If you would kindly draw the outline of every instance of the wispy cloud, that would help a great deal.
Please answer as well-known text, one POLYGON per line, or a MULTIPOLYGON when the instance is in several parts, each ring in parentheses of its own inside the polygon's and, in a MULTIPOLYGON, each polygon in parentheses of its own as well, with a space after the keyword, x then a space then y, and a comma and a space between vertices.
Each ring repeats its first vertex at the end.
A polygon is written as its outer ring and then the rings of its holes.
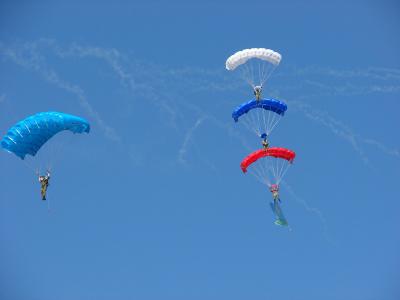
MULTIPOLYGON (((248 143, 229 126, 225 124, 204 105, 198 104, 186 99, 204 91, 210 92, 223 93, 241 89, 242 83, 223 69, 212 69, 185 67, 179 68, 165 67, 141 60, 133 56, 128 56, 113 48, 105 48, 75 43, 62 47, 57 41, 48 39, 42 39, 8 48, 0 43, 0 54, 5 58, 27 69, 35 71, 50 83, 76 96, 81 106, 96 122, 109 139, 119 139, 112 127, 108 125, 94 108, 90 104, 84 91, 79 85, 70 83, 64 79, 53 69, 48 67, 45 53, 49 52, 61 59, 65 60, 70 58, 97 59, 104 62, 123 86, 133 94, 131 106, 135 106, 135 100, 146 101, 160 111, 173 128, 182 135, 182 144, 177 148, 179 162, 187 161, 185 157, 187 149, 191 143, 196 143, 191 137, 205 119, 214 120, 213 124, 227 131, 229 135, 237 138, 244 147, 249 148, 248 143)), ((308 67, 300 67, 288 66, 274 74, 277 78, 284 77, 285 85, 277 89, 277 94, 283 95, 285 91, 302 91, 307 90, 307 94, 302 97, 321 97, 325 95, 345 95, 354 94, 365 95, 369 93, 400 93, 400 70, 387 68, 374 68, 347 70, 340 70, 332 68, 308 67)), ((390 148, 382 142, 369 137, 362 137, 337 117, 318 109, 301 99, 292 100, 288 97, 287 102, 295 109, 311 121, 319 124, 341 139, 350 144, 352 148, 366 165, 370 165, 370 161, 366 153, 365 146, 372 146, 388 155, 399 157, 399 150, 390 148)))
POLYGON ((188 148, 189 145, 192 139, 195 132, 198 128, 206 119, 207 118, 203 116, 196 120, 196 121, 192 127, 187 131, 182 144, 181 148, 179 149, 178 156, 178 161, 183 164, 187 163, 186 162, 185 156, 187 152, 188 148))
POLYGON ((283 180, 282 181, 281 183, 284 187, 289 193, 292 199, 293 199, 298 203, 303 206, 304 209, 308 212, 316 216, 323 227, 323 235, 326 241, 332 245, 332 246, 336 246, 336 244, 330 236, 328 232, 328 224, 326 219, 320 209, 310 206, 307 202, 307 201, 297 195, 294 190, 288 183, 283 180))
POLYGON ((302 76, 316 75, 319 76, 321 75, 339 78, 352 79, 357 79, 362 78, 382 80, 400 80, 400 70, 393 68, 371 67, 362 69, 358 68, 345 70, 336 69, 327 67, 323 67, 313 66, 304 67, 289 66, 288 69, 290 73, 295 75, 302 76))
POLYGON ((393 149, 381 142, 371 138, 366 138, 354 132, 349 126, 338 120, 325 111, 319 110, 301 101, 293 101, 285 100, 290 104, 293 109, 296 109, 303 113, 306 118, 323 126, 329 130, 333 134, 349 143, 353 149, 360 157, 365 164, 371 166, 370 161, 364 150, 365 145, 373 146, 384 154, 400 158, 400 149, 393 149))
POLYGON ((341 70, 327 67, 323 68, 315 66, 302 67, 290 66, 286 66, 276 73, 276 77, 280 77, 277 86, 284 83, 283 89, 288 91, 304 93, 306 89, 308 98, 314 97, 315 98, 327 96, 340 96, 338 95, 348 96, 377 94, 396 94, 400 92, 400 70, 393 68, 373 68, 341 70))
POLYGON ((296 109, 303 113, 304 116, 313 121, 325 127, 335 135, 343 139, 351 145, 353 149, 357 152, 362 160, 365 164, 369 164, 369 160, 361 146, 359 142, 358 135, 356 134, 346 125, 332 117, 326 112, 319 110, 315 109, 309 105, 302 102, 296 101, 292 101, 286 100, 292 108, 296 109))
POLYGON ((114 141, 120 140, 114 129, 105 122, 96 110, 92 107, 87 98, 83 89, 77 85, 69 82, 61 78, 55 70, 47 66, 45 56, 38 51, 37 44, 33 42, 34 43, 26 43, 21 46, 15 47, 7 47, 0 43, 0 55, 5 59, 7 59, 22 67, 33 71, 40 75, 44 80, 65 91, 72 94, 77 98, 80 105, 97 124, 104 133, 106 137, 114 141))

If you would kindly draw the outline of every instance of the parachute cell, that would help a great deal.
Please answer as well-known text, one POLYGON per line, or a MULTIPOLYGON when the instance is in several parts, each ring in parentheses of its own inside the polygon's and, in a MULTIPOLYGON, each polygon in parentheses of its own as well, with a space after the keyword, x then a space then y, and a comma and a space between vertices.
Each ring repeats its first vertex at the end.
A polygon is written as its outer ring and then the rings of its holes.
POLYGON ((19 122, 11 128, 3 138, 1 142, 2 148, 7 151, 13 153, 22 159, 24 159, 27 154, 34 156, 43 145, 56 134, 62 131, 67 130, 76 133, 90 132, 90 124, 82 118, 64 113, 56 112, 41 112, 25 119, 19 122))

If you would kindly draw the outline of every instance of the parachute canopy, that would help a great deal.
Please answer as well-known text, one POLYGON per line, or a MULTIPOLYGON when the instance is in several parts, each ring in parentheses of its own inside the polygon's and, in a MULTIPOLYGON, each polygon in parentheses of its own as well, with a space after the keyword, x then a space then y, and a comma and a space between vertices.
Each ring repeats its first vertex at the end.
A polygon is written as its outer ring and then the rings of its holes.
POLYGON ((279 64, 281 60, 281 55, 277 52, 270 49, 260 48, 253 48, 249 49, 245 49, 237 52, 229 57, 226 61, 226 69, 230 71, 236 70, 240 73, 242 78, 250 85, 254 88, 257 86, 261 86, 261 88, 274 70, 279 64))
POLYGON ((274 112, 279 115, 283 116, 286 110, 287 110, 287 106, 285 103, 278 100, 272 99, 264 99, 260 100, 252 100, 241 105, 236 108, 232 114, 232 116, 236 122, 238 121, 239 117, 253 109, 259 108, 274 112))
POLYGON ((249 166, 261 158, 267 157, 271 157, 280 158, 286 160, 290 163, 292 163, 295 157, 295 152, 291 150, 285 148, 275 147, 270 147, 272 148, 258 150, 252 153, 242 160, 241 164, 241 168, 244 173, 246 173, 249 166))
POLYGON ((64 113, 56 112, 41 112, 25 119, 19 122, 11 128, 3 138, 1 142, 1 147, 7 151, 13 153, 22 159, 28 154, 35 156, 39 149, 51 138, 56 134, 62 131, 67 130, 76 133, 90 132, 90 124, 82 118, 64 113))
POLYGON ((265 184, 270 187, 273 183, 278 185, 296 156, 295 152, 291 150, 283 148, 275 147, 264 149, 258 150, 245 157, 241 163, 241 170, 245 173, 249 170, 251 174, 255 176, 261 183, 265 184))
POLYGON ((237 52, 232 55, 227 59, 226 64, 226 70, 234 70, 239 66, 245 63, 249 60, 255 58, 266 61, 276 66, 280 63, 281 59, 281 55, 277 52, 270 49, 262 48, 252 48, 248 49, 245 49, 237 52))
POLYGON ((284 114, 287 109, 287 105, 283 102, 273 99, 264 99, 260 100, 252 100, 248 102, 242 104, 235 109, 232 114, 232 118, 238 123, 240 117, 245 126, 252 131, 254 131, 259 137, 264 133, 268 136, 270 133, 284 115, 284 114))

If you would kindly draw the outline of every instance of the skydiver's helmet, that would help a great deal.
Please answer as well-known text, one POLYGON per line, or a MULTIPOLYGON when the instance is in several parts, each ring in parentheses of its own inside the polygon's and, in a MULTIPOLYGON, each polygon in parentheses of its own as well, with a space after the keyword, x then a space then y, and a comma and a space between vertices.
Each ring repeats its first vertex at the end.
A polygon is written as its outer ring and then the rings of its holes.
POLYGON ((260 138, 266 140, 267 138, 267 134, 266 133, 262 133, 260 136, 260 138))
POLYGON ((279 186, 276 184, 272 184, 270 187, 270 191, 273 192, 278 192, 279 190, 279 186))

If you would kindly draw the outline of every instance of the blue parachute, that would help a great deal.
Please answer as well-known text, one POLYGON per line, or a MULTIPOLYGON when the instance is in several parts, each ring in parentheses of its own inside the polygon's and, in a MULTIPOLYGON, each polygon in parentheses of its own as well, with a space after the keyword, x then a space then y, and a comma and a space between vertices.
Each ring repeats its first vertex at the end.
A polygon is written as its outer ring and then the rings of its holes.
POLYGON ((56 134, 62 131, 67 130, 76 133, 90 132, 90 124, 82 118, 64 113, 56 112, 41 112, 25 119, 19 122, 11 128, 3 138, 1 142, 1 147, 7 151, 13 153, 22 159, 28 154, 35 156, 39 149, 51 138, 56 134))
POLYGON ((279 121, 284 115, 287 109, 287 105, 283 102, 278 100, 272 99, 264 99, 260 100, 252 100, 243 104, 239 106, 234 110, 232 114, 232 118, 238 123, 239 117, 245 125, 247 127, 252 131, 253 131, 259 136, 265 135, 269 135, 270 133, 279 121))
POLYGON ((256 101, 258 100, 252 100, 243 104, 239 106, 233 111, 232 116, 236 122, 238 121, 239 117, 253 109, 257 108, 261 108, 267 110, 277 113, 279 115, 283 116, 286 110, 287 110, 287 106, 285 103, 278 100, 272 99, 263 99, 263 100, 256 101))

